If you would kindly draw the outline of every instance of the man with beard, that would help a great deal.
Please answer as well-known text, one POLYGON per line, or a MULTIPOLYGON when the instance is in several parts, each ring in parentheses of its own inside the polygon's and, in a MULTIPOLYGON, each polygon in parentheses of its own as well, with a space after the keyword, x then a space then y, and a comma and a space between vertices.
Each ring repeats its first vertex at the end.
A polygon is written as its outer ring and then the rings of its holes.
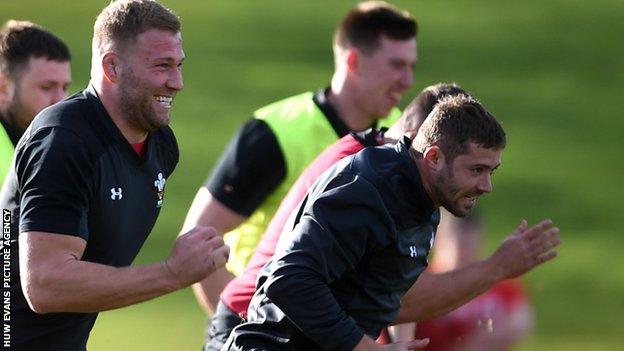
POLYGON ((299 205, 314 182, 320 175, 334 164, 343 158, 358 152, 365 147, 382 145, 386 143, 395 143, 405 134, 414 135, 422 123, 438 101, 447 96, 470 94, 455 84, 440 83, 425 88, 406 108, 400 119, 387 130, 379 130, 374 128, 358 133, 351 133, 337 141, 322 152, 305 170, 293 185, 282 201, 274 216, 271 220, 254 253, 242 274, 229 282, 221 294, 216 310, 212 318, 208 334, 210 339, 206 346, 204 351, 215 351, 220 350, 233 328, 245 320, 247 314, 247 309, 255 291, 257 276, 260 271, 273 255, 278 241, 282 233, 289 235, 289 231, 283 231, 289 216, 299 205))
POLYGON ((0 129, 0 187, 10 166, 15 146, 34 117, 43 109, 65 98, 71 81, 70 58, 70 53, 67 47, 58 37, 41 27, 31 22, 8 20, 0 31, 0 121, 2 125, 0 129))
POLYGON ((223 288, 234 276, 242 273, 281 201, 300 174, 324 149, 351 131, 359 132, 375 126, 390 126, 401 114, 396 107, 403 95, 413 84, 413 69, 417 59, 416 47, 417 23, 410 14, 382 1, 364 1, 353 7, 344 17, 336 29, 333 42, 334 61, 335 69, 329 86, 277 101, 257 110, 232 140, 207 181, 198 191, 185 221, 185 229, 197 225, 209 225, 224 233, 225 242, 233 249, 226 269, 220 270, 201 283, 193 286, 196 296, 203 307, 213 312, 223 288))
MULTIPOLYGON (((416 290, 412 286, 427 265, 427 257, 433 243, 441 205, 457 217, 470 214, 478 196, 492 191, 491 176, 498 167, 506 139, 503 128, 479 103, 466 96, 452 96, 441 101, 421 126, 413 142, 405 137, 395 145, 367 148, 355 155, 342 160, 322 175, 315 183, 297 210, 292 213, 281 237, 274 255, 259 274, 257 288, 248 311, 249 321, 234 328, 224 348, 228 350, 404 350, 426 346, 426 339, 381 346, 373 342, 383 328, 392 322, 406 322, 413 315, 416 290), (407 291, 411 305, 401 306, 401 300, 407 291)), ((464 285, 464 280, 474 278, 473 272, 487 267, 497 279, 518 275, 537 265, 555 257, 559 231, 548 219, 529 229, 524 219, 518 228, 506 241, 522 240, 521 250, 514 252, 525 257, 513 267, 498 269, 512 252, 508 245, 478 265, 437 280, 438 290, 451 298, 454 284, 464 285)), ((472 283, 477 286, 486 283, 487 279, 472 283)), ((453 308, 452 303, 439 308, 453 308)))
POLYGON ((17 145, 14 166, 9 172, 0 197, 0 206, 11 211, 11 306, 11 348, 23 350, 85 350, 88 336, 100 311, 131 305, 189 286, 225 264, 229 250, 213 229, 205 227, 194 228, 177 239, 169 257, 158 263, 139 266, 130 266, 151 230, 163 204, 166 184, 178 161, 178 146, 169 124, 172 100, 183 87, 181 68, 184 57, 178 16, 152 0, 125 0, 112 2, 96 18, 92 47, 91 83, 86 89, 42 112, 17 145))
MULTIPOLYGON (((390 129, 384 132, 372 129, 362 133, 353 133, 342 138, 322 152, 299 177, 282 202, 270 223, 249 263, 242 274, 228 283, 222 294, 210 327, 211 339, 204 349, 212 351, 220 350, 233 328, 246 320, 249 304, 255 291, 257 276, 263 267, 272 257, 281 234, 288 235, 292 232, 283 230, 290 214, 295 211, 316 179, 327 169, 343 158, 356 153, 366 147, 383 145, 383 143, 396 143, 404 134, 415 135, 419 127, 438 102, 445 97, 459 95, 472 96, 456 84, 439 83, 425 88, 406 108, 401 117, 390 129)), ((447 272, 423 272, 408 294, 403 296, 403 305, 411 307, 408 314, 400 312, 403 321, 420 321, 433 316, 443 314, 467 301, 509 275, 514 275, 533 269, 531 258, 524 255, 523 247, 526 243, 520 237, 505 241, 497 250, 506 252, 504 261, 499 261, 500 266, 484 265, 480 262, 474 262, 447 272), (448 279, 453 279, 453 290, 440 291, 438 287, 447 284, 448 279), (493 269, 505 271, 505 274, 494 274, 493 269), (522 270, 518 270, 517 266, 523 266, 522 270)), ((442 218, 447 225, 458 225, 466 220, 446 213, 442 218)), ((414 336, 413 323, 409 325, 401 325, 401 336, 409 334, 412 340, 414 336)), ((385 337, 381 341, 387 344, 389 339, 385 337)))

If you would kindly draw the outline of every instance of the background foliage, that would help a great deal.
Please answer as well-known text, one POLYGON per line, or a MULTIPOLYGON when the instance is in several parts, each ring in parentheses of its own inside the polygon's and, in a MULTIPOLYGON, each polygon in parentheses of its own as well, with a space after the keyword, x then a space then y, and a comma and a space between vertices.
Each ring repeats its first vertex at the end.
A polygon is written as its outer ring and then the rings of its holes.
MULTIPOLYGON (((622 333, 624 305, 624 238, 621 231, 624 168, 620 159, 624 149, 621 134, 624 127, 622 96, 624 49, 622 45, 624 2, 613 0, 491 1, 477 0, 468 2, 440 1, 396 1, 395 5, 408 10, 419 20, 419 61, 415 74, 415 85, 400 105, 404 105, 425 86, 441 81, 456 81, 480 98, 486 107, 503 122, 510 140, 495 180, 495 192, 482 200, 483 213, 487 215, 488 241, 487 254, 525 217, 532 224, 545 217, 553 218, 562 230, 563 246, 555 263, 540 268, 526 279, 537 311, 536 331, 533 339, 519 347, 523 350, 616 350, 624 344, 622 333)), ((202 183, 232 134, 254 109, 274 100, 328 84, 332 72, 331 37, 335 24, 355 2, 266 0, 166 2, 182 17, 185 52, 185 89, 175 100, 173 125, 181 147, 181 163, 168 184, 164 211, 136 263, 154 262, 167 256, 197 187, 202 183)), ((89 343, 89 350, 200 350, 205 319, 189 289, 135 306, 101 314, 89 343)), ((92 21, 106 1, 0 1, 0 21, 11 18, 32 20, 54 31, 69 44, 73 54, 73 93, 88 83, 92 21)))

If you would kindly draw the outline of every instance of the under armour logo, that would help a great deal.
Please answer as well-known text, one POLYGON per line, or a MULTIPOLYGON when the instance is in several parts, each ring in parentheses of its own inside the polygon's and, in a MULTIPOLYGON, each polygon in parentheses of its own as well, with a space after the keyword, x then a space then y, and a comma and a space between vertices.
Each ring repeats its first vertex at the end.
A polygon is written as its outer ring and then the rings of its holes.
POLYGON ((122 199, 123 195, 122 194, 122 188, 112 188, 110 189, 111 193, 111 199, 114 200, 118 200, 122 199))
POLYGON ((410 255, 412 258, 416 258, 418 255, 417 251, 417 247, 414 245, 413 245, 409 247, 410 251, 410 255))

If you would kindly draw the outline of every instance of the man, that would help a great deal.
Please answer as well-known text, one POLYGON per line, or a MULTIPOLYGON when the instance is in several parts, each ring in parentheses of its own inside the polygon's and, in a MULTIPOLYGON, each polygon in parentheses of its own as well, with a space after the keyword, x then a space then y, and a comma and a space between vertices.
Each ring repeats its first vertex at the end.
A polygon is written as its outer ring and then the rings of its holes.
POLYGON ((178 17, 158 3, 150 0, 126 0, 111 2, 96 18, 92 47, 91 83, 87 89, 45 110, 34 120, 16 148, 15 166, 10 171, 0 197, 1 208, 11 210, 11 348, 27 350, 85 350, 89 333, 100 311, 131 305, 180 289, 200 280, 225 263, 229 250, 212 228, 195 228, 177 239, 169 257, 162 262, 140 266, 130 266, 152 228, 165 199, 166 183, 178 161, 178 147, 172 131, 168 126, 173 99, 183 87, 181 69, 184 58, 178 17))
MULTIPOLYGON (((233 250, 227 267, 237 276, 242 272, 280 202, 304 168, 326 147, 351 131, 361 131, 375 125, 377 120, 389 115, 388 127, 400 114, 396 107, 404 92, 412 86, 413 67, 416 61, 416 23, 410 15, 383 2, 371 1, 359 4, 346 15, 337 29, 333 43, 335 68, 330 87, 314 92, 309 92, 274 103, 255 112, 252 119, 243 126, 231 142, 208 180, 198 192, 187 216, 185 229, 197 225, 210 225, 225 234, 225 241, 233 250)), ((213 311, 222 288, 233 276, 224 269, 193 288, 199 300, 209 311, 213 311)))
POLYGON ((247 309, 255 291, 257 275, 264 266, 274 254, 275 248, 289 216, 298 206, 316 179, 327 169, 341 159, 349 155, 354 154, 368 146, 378 146, 384 143, 395 143, 406 133, 414 135, 422 123, 438 101, 446 96, 465 95, 470 95, 457 85, 440 83, 425 88, 407 107, 399 120, 385 133, 372 129, 358 134, 352 133, 342 138, 322 152, 299 177, 281 203, 243 273, 229 282, 223 291, 209 329, 208 334, 210 339, 207 344, 205 350, 210 351, 220 350, 225 341, 234 327, 242 322, 247 315, 247 309))
POLYGON ((70 53, 67 47, 58 37, 41 27, 31 22, 10 20, 0 29, 0 121, 2 125, 0 129, 0 187, 10 166, 13 155, 14 149, 19 139, 34 117, 43 109, 65 98, 71 81, 70 58, 70 53))
MULTIPOLYGON (((404 322, 414 311, 413 307, 398 315, 401 298, 415 300, 412 286, 427 264, 427 256, 433 243, 441 206, 458 216, 468 215, 476 203, 477 197, 492 190, 491 175, 498 166, 505 143, 505 135, 500 125, 480 104, 468 97, 448 97, 439 103, 421 126, 413 143, 405 137, 394 146, 367 148, 355 155, 344 159, 331 168, 318 179, 298 209, 291 216, 284 230, 293 232, 282 236, 274 255, 258 277, 258 288, 249 308, 249 321, 235 328, 223 349, 232 350, 335 350, 410 349, 427 345, 425 340, 382 346, 374 343, 381 329, 392 322, 404 322)), ((486 261, 438 281, 438 291, 443 292, 456 284, 471 287, 464 281, 474 279, 474 272, 486 264, 496 280, 502 275, 515 276, 556 256, 552 248, 558 244, 558 228, 552 228, 552 221, 547 220, 529 229, 525 220, 505 242, 524 241, 521 245, 503 245, 486 261), (511 255, 527 257, 506 269, 500 269, 511 255)), ((444 305, 452 305, 453 292, 446 292, 444 305)))

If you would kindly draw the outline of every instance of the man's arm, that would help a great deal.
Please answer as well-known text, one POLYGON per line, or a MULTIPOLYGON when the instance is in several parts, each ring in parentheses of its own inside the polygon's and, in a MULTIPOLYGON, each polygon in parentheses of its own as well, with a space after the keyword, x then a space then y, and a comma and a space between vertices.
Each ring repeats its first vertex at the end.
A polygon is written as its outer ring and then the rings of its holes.
POLYGON ((171 254, 166 260, 159 263, 140 266, 116 267, 80 260, 86 246, 85 240, 79 237, 45 232, 24 232, 19 235, 19 251, 22 289, 31 309, 38 313, 65 312, 97 312, 126 306, 147 300, 182 288, 204 278, 207 274, 224 265, 227 260, 229 249, 213 229, 204 227, 194 229, 178 238, 175 243, 171 254))
MULTIPOLYGON (((212 225, 220 233, 225 233, 239 226, 247 218, 233 211, 213 197, 206 187, 201 187, 197 193, 185 220, 182 233, 196 226, 205 226, 212 225)), ((197 283, 192 286, 196 298, 204 310, 209 313, 213 313, 219 300, 219 295, 229 281, 233 279, 234 275, 229 272, 224 267, 220 267, 206 278, 197 283)))
MULTIPOLYGON (((265 122, 257 119, 250 119, 231 140, 206 183, 198 191, 186 218, 183 231, 196 226, 208 225, 216 228, 219 233, 227 233, 242 224, 282 182, 286 174, 286 166, 283 154, 275 135, 265 122)), ((200 305, 209 313, 214 312, 221 291, 234 276, 224 268, 220 268, 208 278, 193 286, 193 290, 200 305)))
POLYGON ((553 221, 545 220, 530 228, 524 219, 517 230, 507 237, 495 252, 487 259, 473 263, 463 268, 444 273, 431 273, 423 272, 414 284, 403 297, 401 309, 394 323, 416 322, 426 320, 449 312, 464 304, 502 280, 519 276, 526 273, 541 264, 555 258, 558 253, 553 249, 560 243, 559 236, 559 228, 553 226, 553 221))

